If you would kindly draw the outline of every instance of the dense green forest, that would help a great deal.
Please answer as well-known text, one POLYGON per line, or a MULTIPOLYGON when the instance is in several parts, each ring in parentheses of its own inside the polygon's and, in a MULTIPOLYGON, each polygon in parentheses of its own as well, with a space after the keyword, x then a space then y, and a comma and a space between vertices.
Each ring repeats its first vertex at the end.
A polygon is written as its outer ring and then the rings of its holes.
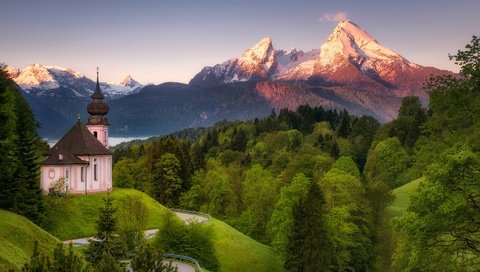
POLYGON ((301 106, 296 111, 282 110, 278 113, 272 112, 268 117, 245 122, 221 122, 197 135, 193 129, 188 130, 188 139, 169 136, 117 146, 114 151, 114 186, 139 189, 151 195, 164 205, 206 212, 227 222, 239 230, 261 242, 272 245, 289 271, 478 271, 480 266, 480 162, 478 157, 480 149, 480 39, 474 36, 472 42, 462 51, 451 57, 461 68, 459 76, 443 76, 430 79, 426 84, 430 98, 428 107, 424 107, 416 97, 404 97, 397 119, 382 125, 371 117, 355 117, 346 112, 301 106), (417 190, 411 195, 411 204, 401 216, 391 219, 385 209, 393 201, 392 190, 424 176, 417 190))

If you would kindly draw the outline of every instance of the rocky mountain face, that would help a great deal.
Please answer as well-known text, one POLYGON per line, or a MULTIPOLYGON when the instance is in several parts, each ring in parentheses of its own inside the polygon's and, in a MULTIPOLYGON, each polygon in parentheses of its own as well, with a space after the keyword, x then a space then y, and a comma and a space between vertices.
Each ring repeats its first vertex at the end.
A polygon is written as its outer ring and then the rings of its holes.
MULTIPOLYGON (((355 115, 372 115, 383 123, 396 117, 402 98, 410 95, 419 96, 425 103, 428 98, 426 91, 422 88, 423 84, 431 75, 452 74, 432 67, 426 67, 413 63, 376 41, 372 36, 351 21, 341 21, 320 48, 307 51, 294 49, 287 51, 274 48, 272 40, 267 37, 243 52, 240 57, 228 60, 212 67, 205 67, 186 84, 168 83, 144 87, 129 76, 119 83, 113 84, 101 83, 101 87, 107 97, 110 108, 109 118, 111 122, 110 133, 115 136, 144 136, 164 134, 189 127, 206 126, 225 119, 250 119, 267 115, 273 108, 278 111, 283 108, 294 110, 301 105, 321 106, 330 109, 346 110, 355 115)), ((23 88, 36 105, 45 105, 72 122, 80 112, 84 119, 87 115, 85 109, 95 85, 93 81, 69 69, 36 65, 32 65, 22 70, 9 68, 13 79, 23 88)), ((44 116, 49 111, 43 111, 44 116)))
MULTIPOLYGON (((11 66, 7 67, 7 71, 12 79, 26 92, 38 96, 54 96, 59 89, 69 89, 72 95, 81 98, 90 96, 95 91, 95 83, 96 82, 69 68, 65 68, 57 66, 46 66, 39 64, 31 64, 24 68, 20 69, 11 66)), ((143 86, 128 75, 125 79, 118 83, 109 83, 101 82, 103 92, 107 100, 112 99, 119 98, 123 96, 138 92, 143 86)))
POLYGON ((335 28, 324 44, 319 49, 305 52, 295 50, 287 51, 274 49, 270 38, 263 39, 253 47, 245 51, 242 56, 211 67, 206 67, 191 80, 189 84, 194 86, 228 84, 232 82, 256 82, 255 89, 277 110, 285 107, 293 109, 302 104, 341 109, 345 108, 352 113, 372 115, 384 122, 395 118, 402 98, 410 95, 419 96, 425 103, 428 96, 422 84, 431 76, 450 73, 431 67, 426 67, 413 63, 379 43, 369 34, 351 21, 341 21, 335 28))
MULTIPOLYGON (((57 66, 46 66, 38 64, 31 64, 21 70, 10 66, 6 68, 10 76, 19 86, 24 92, 24 96, 27 100, 32 108, 40 125, 39 133, 44 136, 59 136, 72 123, 76 121, 79 115, 83 118, 87 118, 86 106, 91 100, 90 96, 92 95, 95 89, 96 82, 71 69, 57 66)), ((143 86, 128 75, 124 80, 118 83, 100 83, 104 94, 107 100, 114 100, 131 94, 138 93, 143 86)))

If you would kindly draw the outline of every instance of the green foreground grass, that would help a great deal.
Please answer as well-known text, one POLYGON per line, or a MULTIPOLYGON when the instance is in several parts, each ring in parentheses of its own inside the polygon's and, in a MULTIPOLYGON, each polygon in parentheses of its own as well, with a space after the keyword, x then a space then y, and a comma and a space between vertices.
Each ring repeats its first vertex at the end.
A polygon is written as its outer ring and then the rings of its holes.
POLYGON ((38 241, 38 247, 41 252, 51 252, 55 246, 60 241, 27 219, 21 216, 4 210, 0 210, 0 271, 7 271, 10 269, 21 268, 21 266, 29 260, 33 253, 34 247, 34 241, 38 241))
MULTIPOLYGON (((230 272, 237 271, 283 271, 282 264, 275 254, 271 247, 262 244, 243 234, 227 224, 215 219, 211 219, 207 224, 213 228, 214 234, 214 244, 221 271, 226 271, 230 272)), ((106 193, 83 195, 74 196, 67 198, 68 213, 59 211, 56 217, 54 227, 50 232, 54 235, 62 240, 66 240, 91 236, 95 234, 96 220, 98 217, 98 207, 103 204, 103 198, 106 197, 106 193)), ((131 189, 115 189, 110 195, 114 200, 114 205, 120 206, 122 202, 127 196, 131 196, 142 199, 149 210, 149 218, 148 229, 158 228, 162 226, 163 218, 166 212, 166 208, 150 197, 142 192, 131 189)))
POLYGON ((409 207, 410 203, 410 198, 412 194, 416 191, 419 185, 424 179, 423 177, 416 180, 412 181, 397 188, 393 190, 394 200, 387 208, 387 214, 389 218, 397 217, 402 215, 405 210, 409 207))
POLYGON ((220 266, 220 271, 226 271, 230 272, 239 271, 254 271, 258 272, 265 271, 269 271, 273 272, 278 271, 284 271, 284 270, 280 261, 271 247, 264 245, 245 235, 223 222, 215 219, 209 220, 209 224, 213 227, 215 237, 214 244, 217 256, 220 266))
MULTIPOLYGON (((53 235, 61 240, 66 240, 93 236, 95 235, 96 221, 98 219, 99 207, 103 205, 103 200, 107 195, 107 193, 100 193, 96 194, 72 196, 65 199, 65 211, 59 210, 54 216, 55 222, 49 232, 53 235)), ((116 189, 109 194, 114 200, 114 205, 120 208, 122 203, 128 196, 140 199, 145 204, 149 211, 149 220, 147 225, 147 229, 160 228, 162 223, 164 214, 166 213, 166 208, 144 193, 133 189, 116 189)))

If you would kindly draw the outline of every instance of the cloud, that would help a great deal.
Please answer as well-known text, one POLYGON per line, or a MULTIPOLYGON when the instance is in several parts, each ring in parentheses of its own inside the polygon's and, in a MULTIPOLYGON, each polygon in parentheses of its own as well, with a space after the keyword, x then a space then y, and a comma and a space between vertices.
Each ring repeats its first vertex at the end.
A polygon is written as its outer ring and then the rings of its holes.
POLYGON ((340 12, 332 13, 326 13, 322 15, 319 19, 320 22, 333 22, 344 21, 348 19, 348 14, 347 12, 339 11, 340 12))

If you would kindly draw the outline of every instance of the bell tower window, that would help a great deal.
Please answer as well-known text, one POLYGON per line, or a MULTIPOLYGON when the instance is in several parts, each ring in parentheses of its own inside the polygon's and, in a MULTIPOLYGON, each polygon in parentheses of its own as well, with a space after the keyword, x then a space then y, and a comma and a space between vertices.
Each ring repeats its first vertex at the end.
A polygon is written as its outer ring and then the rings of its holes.
POLYGON ((95 138, 99 138, 97 136, 97 131, 94 131, 93 134, 95 138))

